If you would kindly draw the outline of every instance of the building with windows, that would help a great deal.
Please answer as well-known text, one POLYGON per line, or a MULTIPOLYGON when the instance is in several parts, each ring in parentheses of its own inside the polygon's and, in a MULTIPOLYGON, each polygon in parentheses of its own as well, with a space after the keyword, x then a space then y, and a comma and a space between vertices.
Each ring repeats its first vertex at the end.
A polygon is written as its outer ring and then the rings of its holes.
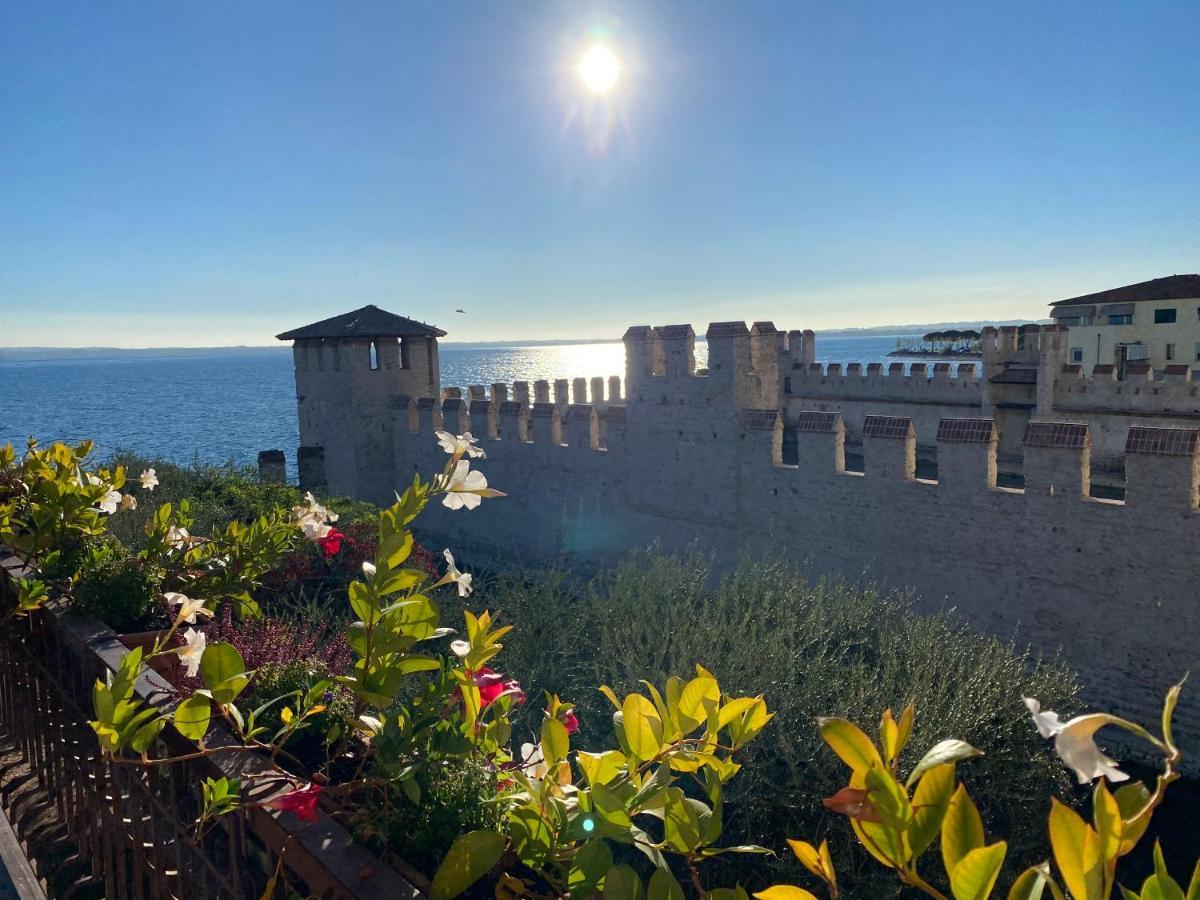
POLYGON ((1124 378, 1129 363, 1148 364, 1154 371, 1163 372, 1170 366, 1200 367, 1200 274, 1170 276, 1051 303, 1051 314, 1056 324, 1068 326, 1068 363, 1082 365, 1088 373, 1097 365, 1112 364, 1119 378, 1124 378))

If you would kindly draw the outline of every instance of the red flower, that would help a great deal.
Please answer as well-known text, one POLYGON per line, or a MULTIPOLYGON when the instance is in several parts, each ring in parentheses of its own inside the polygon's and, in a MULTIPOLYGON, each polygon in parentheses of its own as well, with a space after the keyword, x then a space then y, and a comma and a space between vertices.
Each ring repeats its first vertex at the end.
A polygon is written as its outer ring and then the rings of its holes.
POLYGON ((301 821, 310 822, 318 822, 317 804, 320 793, 322 789, 320 785, 311 783, 304 788, 297 789, 267 801, 261 805, 267 808, 289 811, 295 814, 301 821))
POLYGON ((481 709, 485 708, 506 692, 513 692, 513 698, 515 702, 521 703, 525 702, 525 696, 518 682, 512 679, 507 679, 503 674, 496 672, 488 667, 484 667, 476 672, 469 673, 474 683, 479 690, 481 699, 481 709))
POLYGON ((341 550, 342 542, 346 536, 341 532, 335 529, 331 529, 326 536, 315 541, 321 549, 326 558, 330 558, 338 554, 341 550))
POLYGON ((579 729, 579 722, 574 712, 569 710, 564 714, 563 722, 569 735, 577 733, 579 729))

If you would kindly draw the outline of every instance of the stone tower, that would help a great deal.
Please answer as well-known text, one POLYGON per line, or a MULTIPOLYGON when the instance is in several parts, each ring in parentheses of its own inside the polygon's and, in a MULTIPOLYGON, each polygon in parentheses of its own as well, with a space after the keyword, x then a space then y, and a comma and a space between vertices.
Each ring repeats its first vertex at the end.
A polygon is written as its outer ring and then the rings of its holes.
POLYGON ((361 473, 388 471, 392 468, 393 430, 397 421, 405 420, 399 409, 405 404, 439 396, 440 382, 437 339, 446 335, 442 330, 369 305, 356 310, 277 335, 278 340, 293 341, 300 438, 297 462, 302 488, 371 499, 372 484, 359 482, 361 473))

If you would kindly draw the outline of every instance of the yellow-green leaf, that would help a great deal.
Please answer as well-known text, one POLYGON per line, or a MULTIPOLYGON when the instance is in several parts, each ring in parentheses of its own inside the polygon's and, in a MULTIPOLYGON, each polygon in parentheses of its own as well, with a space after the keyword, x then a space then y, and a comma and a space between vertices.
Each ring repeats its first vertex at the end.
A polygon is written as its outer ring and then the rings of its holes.
POLYGON ((914 858, 919 857, 937 836, 955 789, 955 763, 946 763, 928 770, 922 777, 912 798, 913 819, 909 827, 909 840, 914 858))
POLYGON ((431 900, 450 900, 460 895, 486 874, 499 862, 505 848, 505 839, 500 833, 486 831, 475 831, 460 836, 451 846, 434 877, 430 893, 431 900))
POLYGON ((813 874, 820 878, 824 878, 821 859, 817 848, 805 841, 788 839, 787 842, 798 860, 813 874))
POLYGON ((1049 879, 1043 868, 1043 866, 1032 866, 1025 870, 1017 879, 1012 886, 1007 896, 1007 900, 1042 900, 1049 879))
POLYGON ((759 900, 818 900, 817 896, 806 890, 798 887, 787 885, 775 885, 752 895, 759 900))
POLYGON ((864 774, 874 766, 882 768, 883 763, 879 753, 866 734, 848 720, 838 717, 830 717, 817 719, 822 738, 841 760, 855 773, 864 774))
POLYGON ((987 900, 994 886, 1006 854, 1007 846, 1003 840, 985 847, 980 847, 970 851, 958 861, 951 876, 951 888, 955 900, 987 900))
POLYGON ((582 770, 590 786, 604 785, 611 781, 622 769, 626 761, 625 756, 617 750, 610 750, 599 754, 595 754, 584 751, 578 751, 575 759, 582 770))
POLYGON ((541 732, 541 747, 545 763, 551 767, 566 757, 569 749, 569 736, 565 725, 556 719, 547 718, 543 722, 541 732))
POLYGON ((685 735, 702 723, 708 720, 709 710, 720 703, 720 691, 717 681, 710 676, 700 676, 689 681, 682 691, 679 699, 678 708, 681 729, 685 735))
POLYGON ((1141 781, 1132 781, 1115 790, 1114 797, 1123 820, 1122 839, 1120 855, 1124 855, 1130 852, 1143 836, 1150 822, 1150 814, 1142 815, 1150 798, 1150 791, 1141 781))
POLYGON ((631 754, 643 761, 653 759, 663 748, 663 724, 656 708, 647 698, 638 694, 630 694, 625 699, 622 709, 624 732, 631 754))
POLYGON ((185 737, 191 740, 199 740, 203 738, 209 727, 211 714, 211 702, 207 696, 193 694, 177 706, 173 715, 173 723, 177 731, 185 737))
POLYGON ((1104 779, 1099 779, 1093 794, 1093 819, 1094 827, 1099 839, 1102 859, 1107 862, 1115 861, 1120 853, 1123 836, 1123 822, 1117 801, 1107 788, 1104 779))
POLYGON ((1080 816, 1053 797, 1049 820, 1049 835, 1054 857, 1067 889, 1076 900, 1093 900, 1101 897, 1103 888, 1102 858, 1099 838, 1080 816))
POLYGON ((959 784, 949 802, 943 822, 941 834, 941 846, 944 866, 947 873, 952 879, 955 867, 971 851, 983 846, 984 834, 981 817, 963 785, 959 784))

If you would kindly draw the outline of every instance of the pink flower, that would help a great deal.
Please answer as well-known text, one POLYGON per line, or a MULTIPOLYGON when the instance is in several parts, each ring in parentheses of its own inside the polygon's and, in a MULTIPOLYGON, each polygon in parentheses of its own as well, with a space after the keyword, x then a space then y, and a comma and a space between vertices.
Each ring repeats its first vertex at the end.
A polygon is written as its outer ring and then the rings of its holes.
POLYGON ((579 722, 574 712, 569 710, 565 714, 563 718, 563 724, 565 725, 568 735, 576 734, 579 730, 579 722))
POLYGON ((476 672, 470 673, 474 683, 479 690, 481 699, 481 709, 485 708, 506 692, 511 692, 515 702, 521 703, 525 702, 525 696, 518 682, 513 679, 507 679, 503 674, 496 672, 488 667, 484 667, 476 672))
POLYGON ((289 811, 296 815, 301 821, 310 822, 318 822, 317 803, 322 789, 320 785, 311 783, 305 787, 289 792, 267 801, 261 805, 267 808, 289 811))
POLYGON ((316 541, 322 552, 326 558, 330 558, 338 554, 341 548, 342 542, 346 537, 343 533, 335 529, 331 529, 328 534, 316 541))

